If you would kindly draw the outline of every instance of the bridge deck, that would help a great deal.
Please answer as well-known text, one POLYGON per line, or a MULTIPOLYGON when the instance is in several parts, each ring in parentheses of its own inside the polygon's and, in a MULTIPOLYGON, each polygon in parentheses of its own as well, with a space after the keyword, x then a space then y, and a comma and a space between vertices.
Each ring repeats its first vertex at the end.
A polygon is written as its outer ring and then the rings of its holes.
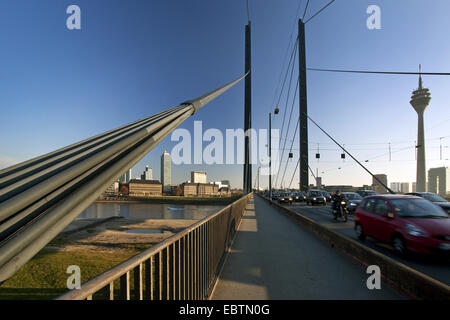
POLYGON ((212 299, 240 299, 244 300, 269 299, 402 299, 401 295, 385 283, 381 283, 381 290, 369 290, 366 286, 367 275, 364 268, 334 249, 330 247, 263 200, 256 196, 249 202, 230 252, 216 286, 212 299))

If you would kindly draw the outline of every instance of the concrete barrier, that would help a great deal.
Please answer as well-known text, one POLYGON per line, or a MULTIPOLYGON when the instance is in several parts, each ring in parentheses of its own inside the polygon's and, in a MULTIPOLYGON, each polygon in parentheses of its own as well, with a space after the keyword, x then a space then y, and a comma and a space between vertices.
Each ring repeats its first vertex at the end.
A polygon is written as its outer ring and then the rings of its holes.
POLYGON ((383 280, 410 298, 414 299, 437 300, 450 300, 450 287, 430 277, 370 248, 369 248, 354 240, 337 233, 320 224, 309 218, 276 203, 260 195, 259 196, 281 211, 294 219, 306 229, 312 232, 321 239, 329 244, 333 247, 348 255, 366 267, 370 265, 379 265, 382 274, 383 280))

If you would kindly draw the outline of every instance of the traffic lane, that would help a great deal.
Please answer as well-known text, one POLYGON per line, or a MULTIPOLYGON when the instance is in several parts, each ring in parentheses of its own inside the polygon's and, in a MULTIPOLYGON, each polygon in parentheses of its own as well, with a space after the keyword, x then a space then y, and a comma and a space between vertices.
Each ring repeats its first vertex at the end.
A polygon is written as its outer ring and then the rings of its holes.
POLYGON ((291 209, 323 225, 332 230, 350 238, 395 260, 404 264, 450 286, 450 274, 449 270, 450 264, 450 260, 432 256, 416 255, 406 258, 402 258, 396 255, 389 244, 382 243, 368 236, 365 241, 358 240, 354 230, 354 215, 349 215, 347 223, 335 221, 332 214, 331 206, 308 206, 303 203, 295 203, 289 206, 291 209))
POLYGON ((361 299, 379 299, 388 300, 405 298, 389 285, 382 285, 381 290, 370 290, 367 286, 368 276, 365 269, 358 263, 350 259, 319 239, 312 233, 304 229, 298 223, 293 223, 290 217, 286 215, 281 215, 278 208, 270 205, 264 200, 259 197, 254 197, 254 202, 250 201, 239 226, 219 279, 213 298, 218 299, 241 299, 245 300, 270 299, 305 299, 309 300, 324 299, 350 300, 361 299))

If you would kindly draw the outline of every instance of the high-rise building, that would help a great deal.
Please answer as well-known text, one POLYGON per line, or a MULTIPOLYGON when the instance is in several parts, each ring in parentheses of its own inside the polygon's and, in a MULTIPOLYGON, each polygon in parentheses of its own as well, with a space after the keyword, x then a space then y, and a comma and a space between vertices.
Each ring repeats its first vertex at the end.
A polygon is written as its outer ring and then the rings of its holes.
POLYGON ((152 174, 152 168, 147 165, 145 168, 145 169, 142 175, 141 176, 141 180, 151 180, 153 179, 152 174))
POLYGON ((194 171, 192 171, 191 174, 191 183, 207 183, 207 176, 206 172, 194 171))
POLYGON ((429 169, 428 174, 428 191, 430 192, 437 193, 445 197, 450 191, 450 168, 446 167, 440 167, 438 168, 433 168, 429 169))
MULTIPOLYGON (((372 182, 373 190, 379 193, 381 193, 383 194, 387 192, 386 188, 381 184, 374 178, 372 182)), ((373 175, 377 178, 387 186, 388 184, 387 179, 387 175, 385 174, 375 174, 377 175, 373 175)))
POLYGON ((410 192, 409 183, 407 182, 404 182, 400 183, 400 192, 403 193, 408 193, 410 192))
POLYGON ((171 190, 171 157, 169 153, 165 150, 161 156, 161 180, 163 191, 164 192, 170 192, 171 190))
POLYGON ((127 171, 119 178, 119 182, 130 183, 128 182, 132 179, 131 176, 131 172, 132 174, 131 168, 127 171))
POLYGON ((400 192, 401 184, 400 182, 391 182, 390 185, 390 189, 391 187, 392 191, 396 192, 400 192))
POLYGON ((416 192, 416 182, 412 182, 411 185, 412 183, 412 192, 416 192))
MULTIPOLYGON (((418 115, 418 134, 416 150, 417 150, 417 165, 416 192, 426 192, 426 174, 425 151, 424 122, 424 112, 430 102, 431 98, 430 94, 429 89, 423 88, 421 75, 419 75, 419 88, 413 92, 410 103, 417 113, 418 115)), ((419 74, 420 72, 420 65, 419 67, 419 74)))
POLYGON ((392 191, 402 193, 406 193, 410 192, 409 189, 409 183, 407 182, 393 182, 391 183, 390 184, 390 189, 391 187, 392 191))

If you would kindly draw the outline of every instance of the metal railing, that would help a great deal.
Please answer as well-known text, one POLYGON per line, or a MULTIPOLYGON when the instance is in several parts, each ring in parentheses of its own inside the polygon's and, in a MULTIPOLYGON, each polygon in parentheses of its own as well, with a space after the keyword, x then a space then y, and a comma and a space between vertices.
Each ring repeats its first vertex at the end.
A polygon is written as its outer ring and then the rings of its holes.
POLYGON ((186 119, 195 113, 206 104, 233 86, 246 76, 246 74, 225 85, 204 95, 157 114, 101 134, 47 154, 4 169, 0 170, 0 284, 11 276, 79 215, 109 186, 125 172, 133 166, 186 119))
POLYGON ((200 300, 208 298, 215 284, 225 254, 238 227, 246 205, 252 194, 248 194, 212 215, 207 217, 178 233, 135 256, 110 269, 83 284, 80 289, 74 289, 60 296, 57 300, 83 300, 102 299, 111 300, 116 299, 129 300, 200 300))

